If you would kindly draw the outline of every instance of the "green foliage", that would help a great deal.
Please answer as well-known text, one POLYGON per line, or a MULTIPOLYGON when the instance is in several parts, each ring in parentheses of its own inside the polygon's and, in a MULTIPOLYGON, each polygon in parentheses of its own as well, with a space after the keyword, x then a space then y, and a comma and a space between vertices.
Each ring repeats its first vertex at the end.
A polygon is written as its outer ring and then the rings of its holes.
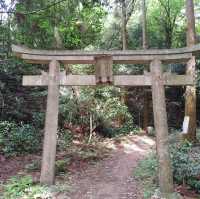
POLYGON ((65 173, 66 172, 66 168, 68 164, 69 164, 71 159, 69 158, 65 158, 67 159, 57 160, 56 163, 56 169, 55 169, 57 174, 61 173, 65 173))
MULTIPOLYGON (((114 136, 120 134, 125 134, 129 133, 134 130, 133 123, 133 119, 131 115, 128 110, 127 106, 120 101, 119 97, 109 96, 101 102, 102 107, 98 110, 97 115, 98 118, 101 125, 102 123, 104 127, 110 128, 114 129, 110 132, 112 136, 114 136)), ((106 89, 105 87, 105 91, 107 92, 106 89)), ((112 92, 112 90, 109 91, 112 92)), ((99 103, 98 103, 99 105, 101 104, 99 103)))
POLYGON ((3 198, 8 199, 23 199, 21 198, 33 199, 40 198, 45 199, 54 198, 56 194, 64 191, 68 191, 69 187, 66 185, 57 185, 49 187, 45 186, 42 186, 34 184, 34 183, 31 176, 26 176, 22 177, 16 176, 17 177, 13 177, 5 184, 4 189, 3 198))
MULTIPOLYGON (((45 117, 45 113, 43 112, 34 112, 33 110, 32 115, 32 124, 38 129, 42 129, 44 126, 45 117)), ((39 95, 42 93, 38 93, 39 95)))
POLYGON ((185 143, 180 145, 174 144, 171 148, 171 155, 173 166, 173 170, 174 178, 177 183, 181 183, 186 184, 190 186, 197 191, 199 191, 200 189, 200 181, 198 178, 200 174, 200 162, 199 147, 195 147, 190 144, 189 142, 185 142, 185 143))
MULTIPOLYGON (((41 69, 47 71, 47 65, 27 64, 10 56, 11 43, 19 43, 34 48, 45 48, 43 49, 55 48, 55 26, 60 36, 63 48, 72 49, 121 49, 121 7, 117 4, 113 4, 108 1, 92 0, 67 0, 56 3, 49 0, 43 1, 39 0, 27 1, 17 1, 12 10, 14 14, 10 14, 6 20, 1 21, 0 26, 0 116, 1 120, 17 123, 30 124, 31 128, 28 127, 24 130, 20 125, 12 128, 12 135, 14 135, 14 140, 24 140, 18 134, 24 135, 24 131, 36 131, 37 133, 44 128, 44 116, 46 105, 46 88, 37 87, 29 88, 21 86, 22 74, 31 75, 41 74, 41 69)), ((108 136, 114 136, 120 134, 124 134, 134 130, 133 118, 136 116, 129 113, 128 109, 121 99, 124 94, 122 88, 107 87, 88 88, 90 87, 78 88, 78 94, 72 92, 72 88, 65 88, 60 100, 60 106, 59 125, 62 130, 65 122, 72 124, 78 128, 83 127, 85 133, 89 132, 89 121, 91 114, 93 117, 93 126, 101 125, 108 136)), ((147 26, 150 48, 181 47, 185 45, 186 37, 185 30, 186 24, 185 18, 183 15, 185 1, 179 0, 152 0, 147 2, 147 26)), ((141 48, 142 41, 141 14, 140 0, 136 6, 130 14, 131 6, 126 7, 129 20, 127 21, 128 39, 128 45, 129 49, 136 49, 141 48)), ((114 65, 114 73, 141 74, 145 66, 140 65, 114 65)), ((85 66, 70 66, 71 73, 90 74, 94 74, 94 66, 89 65, 85 66)), ((60 133, 60 137, 63 136, 63 140, 59 140, 60 146, 68 145, 73 138, 72 134, 68 133, 60 133)), ((6 144, 4 142, 1 147, 1 151, 14 151, 13 147, 6 148, 6 144)), ((181 65, 175 65, 171 68, 176 68, 175 72, 180 72, 179 68, 185 68, 181 65)), ((2 142, 12 138, 0 135, 2 142)), ((197 79, 198 95, 199 93, 199 73, 198 71, 197 79)), ((200 32, 199 20, 197 20, 197 33, 200 32)), ((0 6, 5 7, 4 3, 0 2, 0 6)), ((31 151, 28 145, 25 150, 31 151)), ((199 1, 195 6, 199 9, 199 1)), ((199 62, 197 66, 199 69, 199 62)))
POLYGON ((183 29, 181 34, 180 31, 180 27, 184 27, 184 23, 183 18, 181 11, 182 11, 184 5, 184 1, 180 0, 151 0, 148 6, 148 13, 150 20, 148 20, 148 24, 150 39, 150 46, 163 48, 164 47, 170 48, 178 46, 174 46, 176 40, 180 41, 181 45, 178 45, 179 47, 183 45, 181 42, 183 42, 181 39, 182 35, 180 35, 184 32, 183 29), (158 33, 159 31, 159 34, 155 34, 158 33))
POLYGON ((57 140, 58 146, 58 150, 62 151, 71 146, 74 136, 72 132, 69 131, 71 130, 63 129, 59 129, 58 136, 58 142, 57 140))
POLYGON ((86 1, 70 0, 63 1, 53 6, 48 5, 52 5, 52 1, 40 1, 36 0, 28 3, 21 1, 16 4, 16 10, 15 19, 13 22, 13 35, 16 41, 17 42, 24 43, 29 46, 39 48, 51 48, 55 47, 55 42, 54 27, 57 27, 64 47, 68 49, 83 48, 87 47, 89 45, 94 45, 100 36, 101 28, 102 30, 103 21, 102 21, 105 14, 105 11, 101 5, 97 2, 86 1), (40 9, 42 8, 46 8, 39 12, 31 12, 40 9), (27 12, 33 13, 26 15, 27 12))
POLYGON ((26 176, 21 178, 17 177, 12 177, 5 186, 5 190, 4 195, 5 198, 14 199, 20 198, 21 197, 25 194, 26 190, 27 189, 31 186, 33 182, 31 177, 30 176, 26 176))
POLYGON ((36 129, 32 126, 28 124, 24 124, 18 125, 17 124, 5 121, 1 121, 3 122, 0 122, 0 151, 6 155, 20 155, 26 153, 30 153, 37 152, 40 148, 40 141, 41 139, 36 129))
MULTIPOLYGON (((200 182, 199 178, 200 174, 200 163, 199 146, 193 146, 188 142, 186 142, 182 144, 172 144, 170 147, 170 151, 173 169, 173 175, 174 179, 177 184, 182 184, 186 185, 192 189, 199 193, 200 191, 200 182)), ((157 162, 156 157, 155 155, 151 155, 151 156, 141 161, 137 167, 135 171, 134 176, 140 181, 144 188, 144 197, 146 198, 150 198, 150 196, 154 193, 157 186, 157 162)))
POLYGON ((40 70, 41 66, 27 64, 15 58, 11 58, 4 62, 0 62, 0 116, 1 120, 15 121, 17 123, 21 122, 28 123, 28 122, 34 126, 39 127, 43 126, 43 118, 41 113, 43 109, 46 105, 44 98, 46 96, 46 92, 44 92, 44 88, 39 87, 30 88, 22 86, 22 74, 38 74, 40 70))
POLYGON ((138 177, 142 180, 149 177, 154 176, 155 176, 155 175, 157 171, 157 162, 155 154, 150 154, 149 157, 141 161, 140 162, 135 172, 136 177, 138 177))
MULTIPOLYGON (((170 151, 173 169, 173 175, 174 179, 177 184, 182 184, 186 185, 192 189, 199 193, 200 187, 200 182, 199 178, 200 174, 200 163, 199 146, 196 147, 191 144, 192 143, 186 142, 182 144, 172 144, 170 147, 170 151)), ((150 198, 150 196, 154 193, 157 186, 157 169, 158 167, 156 157, 155 155, 151 155, 151 156, 141 161, 138 166, 134 174, 138 180, 142 183, 143 186, 145 191, 144 192, 145 198, 150 198)))
POLYGON ((72 125, 78 127, 82 127, 85 129, 85 133, 89 132, 89 127, 90 117, 92 114, 93 122, 93 126, 101 126, 102 134, 108 137, 112 137, 116 135, 129 133, 134 130, 132 117, 128 110, 127 106, 121 101, 120 96, 120 90, 116 88, 112 87, 104 86, 106 87, 88 88, 84 88, 79 91, 79 96, 74 96, 74 90, 73 92, 67 89, 65 90, 60 102, 60 125, 63 129, 63 123, 74 124, 72 125))
POLYGON ((139 182, 141 183, 144 190, 144 191, 143 195, 145 199, 147 199, 151 197, 154 193, 158 185, 157 184, 157 174, 158 168, 156 156, 155 154, 150 154, 149 157, 141 161, 140 162, 134 172, 134 175, 139 182))

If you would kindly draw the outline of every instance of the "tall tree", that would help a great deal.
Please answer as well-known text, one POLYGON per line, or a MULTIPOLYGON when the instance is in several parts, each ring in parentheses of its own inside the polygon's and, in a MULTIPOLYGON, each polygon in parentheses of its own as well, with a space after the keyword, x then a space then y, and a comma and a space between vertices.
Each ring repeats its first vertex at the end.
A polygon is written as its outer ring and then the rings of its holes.
POLYGON ((13 36, 16 42, 25 44, 28 46, 36 48, 54 48, 55 44, 54 40, 55 34, 60 33, 60 37, 57 42, 62 43, 64 48, 73 49, 77 49, 84 48, 90 45, 94 45, 98 42, 101 35, 100 33, 102 29, 103 23, 103 18, 106 12, 103 6, 99 3, 88 0, 84 1, 78 0, 69 0, 53 2, 49 0, 44 1, 34 0, 35 1, 23 0, 25 1, 20 1, 16 4, 14 12, 15 17, 15 21, 13 21, 13 36))
POLYGON ((165 36, 165 44, 167 48, 171 48, 172 47, 173 37, 174 29, 175 31, 177 17, 179 16, 182 6, 182 2, 179 0, 159 0, 160 5, 163 13, 164 13, 164 16, 161 18, 160 19, 161 24, 164 30, 165 36))
MULTIPOLYGON (((143 0, 141 1, 142 5, 141 4, 142 12, 142 43, 143 49, 147 49, 148 48, 147 29, 147 25, 146 10, 147 10, 146 7, 146 0, 143 0)), ((147 89, 144 89, 144 99, 143 116, 143 129, 146 130, 148 125, 148 123, 149 117, 148 119, 149 113, 149 100, 148 93, 147 89)))
POLYGON ((143 49, 147 49, 148 47, 147 32, 147 25, 146 10, 147 10, 146 7, 146 0, 142 0, 142 37, 143 49))
MULTIPOLYGON (((185 115, 190 117, 189 127, 187 136, 186 136, 189 140, 193 141, 196 140, 196 87, 194 86, 187 86, 185 96, 185 115)), ((186 0, 186 6, 187 26, 187 46, 189 47, 193 46, 196 42, 195 23, 194 8, 194 4, 193 0, 186 0)), ((191 75, 195 75, 196 65, 195 57, 193 56, 189 62, 188 61, 187 66, 186 73, 191 75)))
POLYGON ((127 18, 126 13, 126 1, 124 0, 122 0, 121 5, 122 3, 122 49, 125 50, 127 49, 127 21, 126 23, 127 18))
POLYGON ((150 19, 148 23, 150 24, 149 27, 149 32, 151 32, 151 39, 149 42, 149 46, 154 47, 165 48, 167 48, 178 47, 173 45, 176 37, 180 38, 180 33, 177 28, 180 24, 181 23, 177 23, 180 18, 181 21, 183 17, 180 11, 184 9, 184 4, 183 0, 151 0, 153 1, 149 1, 149 17, 150 19))

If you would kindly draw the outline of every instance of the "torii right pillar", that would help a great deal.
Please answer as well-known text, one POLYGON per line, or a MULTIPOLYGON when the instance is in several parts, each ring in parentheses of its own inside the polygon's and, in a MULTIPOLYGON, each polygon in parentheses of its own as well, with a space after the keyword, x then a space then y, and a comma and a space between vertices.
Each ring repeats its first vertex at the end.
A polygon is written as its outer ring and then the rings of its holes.
POLYGON ((156 59, 151 62, 151 63, 150 67, 152 79, 152 94, 153 104, 154 122, 156 133, 156 145, 158 161, 159 177, 159 181, 161 196, 162 198, 171 199, 173 192, 173 180, 171 164, 169 151, 168 134, 167 114, 166 110, 165 95, 164 81, 162 69, 162 62, 156 59))

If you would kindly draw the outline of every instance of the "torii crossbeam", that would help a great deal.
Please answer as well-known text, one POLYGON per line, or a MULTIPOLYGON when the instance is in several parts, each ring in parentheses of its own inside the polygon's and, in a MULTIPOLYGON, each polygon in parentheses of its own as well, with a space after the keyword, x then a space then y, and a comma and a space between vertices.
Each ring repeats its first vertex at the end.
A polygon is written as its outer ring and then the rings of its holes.
MULTIPOLYGON (((45 124, 45 134, 43 148, 43 153, 41 175, 40 182, 43 184, 54 184, 56 148, 56 139, 58 123, 58 112, 59 86, 93 86, 101 84, 111 84, 115 86, 152 86, 152 91, 154 118, 157 140, 157 151, 159 155, 159 165, 161 165, 160 177, 164 183, 169 184, 169 179, 167 171, 169 170, 170 164, 169 162, 162 164, 169 157, 168 148, 168 130, 165 97, 164 86, 174 86, 195 85, 195 77, 188 75, 179 75, 164 73, 162 71, 162 63, 186 63, 191 60, 193 56, 200 54, 200 45, 198 45, 188 48, 157 50, 139 50, 135 51, 131 50, 127 51, 99 51, 95 52, 81 51, 53 50, 35 50, 20 46, 13 45, 12 49, 15 55, 30 63, 44 64, 49 64, 49 73, 43 72, 42 75, 34 76, 23 76, 23 85, 28 86, 48 86, 47 110, 45 124), (112 65, 115 64, 150 64, 150 71, 152 72, 142 75, 113 75, 112 70, 112 65), (96 75, 68 75, 64 72, 60 72, 60 63, 69 64, 95 64, 96 68, 96 75)), ((159 185, 164 188, 167 186, 159 185)))

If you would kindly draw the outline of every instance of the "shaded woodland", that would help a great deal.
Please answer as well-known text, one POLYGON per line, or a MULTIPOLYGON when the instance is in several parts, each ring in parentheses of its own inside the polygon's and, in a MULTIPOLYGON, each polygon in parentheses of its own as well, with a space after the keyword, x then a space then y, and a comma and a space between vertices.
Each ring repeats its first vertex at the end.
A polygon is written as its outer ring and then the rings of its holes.
MULTIPOLYGON (((200 1, 182 0, 87 0, 63 0, 59 1, 43 0, 19 0, 9 1, 1 0, 0 5, 0 159, 10 158, 32 154, 41 154, 44 131, 45 115, 47 100, 47 87, 23 87, 22 82, 22 75, 39 75, 48 69, 48 64, 29 64, 18 58, 12 52, 11 44, 22 45, 35 49, 60 49, 93 51, 94 50, 115 50, 168 49, 190 47, 200 42, 200 1)), ((97 139, 115 138, 132 134, 144 134, 155 136, 152 95, 152 87, 111 86, 84 87, 74 86, 60 87, 58 130, 58 152, 67 151, 67 146, 72 146, 74 140, 85 144, 89 144, 97 139)), ((188 185, 196 194, 200 193, 200 171, 199 167, 200 159, 198 152, 200 116, 200 62, 198 56, 186 64, 163 64, 164 72, 180 75, 187 74, 194 75, 196 79, 196 86, 181 86, 173 87, 165 86, 167 118, 170 136, 173 145, 171 150, 174 179, 177 184, 188 185), (183 139, 180 135, 182 127, 184 116, 190 116, 190 121, 188 133, 184 138, 183 145, 179 143, 183 139), (181 177, 185 171, 187 176, 181 177), (189 159, 191 164, 186 165, 189 159), (179 159, 180 155, 184 159, 179 159)), ((113 64, 113 71, 114 75, 142 75, 150 71, 150 66, 143 64, 113 64)), ((60 68, 68 74, 81 74, 90 75, 94 73, 96 66, 86 65, 61 64, 60 68)), ((6 182, 7 177, 1 175, 2 182, 6 182)), ((61 171, 65 163, 61 162, 61 171)))

